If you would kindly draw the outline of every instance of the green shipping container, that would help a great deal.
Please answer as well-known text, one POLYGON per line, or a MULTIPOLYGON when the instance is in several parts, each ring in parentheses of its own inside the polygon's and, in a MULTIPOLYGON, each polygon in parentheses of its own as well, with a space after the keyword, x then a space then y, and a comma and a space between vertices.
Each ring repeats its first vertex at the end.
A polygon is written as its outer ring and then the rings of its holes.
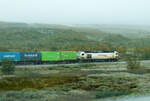
POLYGON ((50 51, 46 51, 48 52, 41 52, 42 57, 42 61, 60 61, 61 60, 60 56, 60 52, 50 51))
POLYGON ((61 60, 76 60, 77 58, 77 52, 73 51, 62 51, 60 52, 61 56, 61 60))

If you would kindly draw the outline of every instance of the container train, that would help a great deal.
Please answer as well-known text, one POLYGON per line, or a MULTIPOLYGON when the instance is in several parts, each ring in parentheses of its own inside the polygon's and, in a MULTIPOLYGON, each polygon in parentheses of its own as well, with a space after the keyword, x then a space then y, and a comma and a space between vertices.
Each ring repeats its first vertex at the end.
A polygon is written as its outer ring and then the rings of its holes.
POLYGON ((106 62, 110 61, 109 62, 117 61, 118 59, 118 52, 116 51, 44 51, 42 52, 0 52, 0 63, 5 59, 12 61, 17 64, 36 64, 53 63, 67 63, 84 62, 99 62, 101 61, 106 62))

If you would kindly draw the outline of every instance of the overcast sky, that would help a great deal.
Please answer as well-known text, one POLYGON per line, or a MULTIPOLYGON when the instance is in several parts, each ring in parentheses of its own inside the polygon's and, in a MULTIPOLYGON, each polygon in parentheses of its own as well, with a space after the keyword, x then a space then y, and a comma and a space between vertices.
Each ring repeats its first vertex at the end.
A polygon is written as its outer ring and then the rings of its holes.
POLYGON ((150 25, 150 0, 0 0, 0 21, 24 22, 33 23, 41 23, 60 24, 129 24, 138 25, 150 25))

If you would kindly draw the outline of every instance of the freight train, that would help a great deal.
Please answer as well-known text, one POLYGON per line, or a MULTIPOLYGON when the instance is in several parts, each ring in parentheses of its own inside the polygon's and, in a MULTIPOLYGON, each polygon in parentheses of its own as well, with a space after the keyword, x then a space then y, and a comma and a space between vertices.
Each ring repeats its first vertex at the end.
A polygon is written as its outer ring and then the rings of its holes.
POLYGON ((109 62, 117 61, 118 59, 118 52, 116 51, 44 51, 42 52, 0 52, 0 63, 5 59, 12 61, 17 64, 37 64, 54 63, 68 63, 85 62, 99 62, 101 61, 106 62, 110 61, 109 62))

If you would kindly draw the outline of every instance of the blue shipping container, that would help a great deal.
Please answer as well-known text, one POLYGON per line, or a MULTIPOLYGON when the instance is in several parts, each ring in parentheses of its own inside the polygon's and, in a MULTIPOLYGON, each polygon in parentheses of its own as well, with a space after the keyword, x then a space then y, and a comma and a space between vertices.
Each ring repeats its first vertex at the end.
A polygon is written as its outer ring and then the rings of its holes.
POLYGON ((41 59, 41 57, 40 52, 22 52, 20 53, 21 61, 40 61, 41 59))
POLYGON ((7 59, 13 61, 20 61, 20 53, 18 52, 0 52, 0 61, 4 60, 2 59, 7 59))

